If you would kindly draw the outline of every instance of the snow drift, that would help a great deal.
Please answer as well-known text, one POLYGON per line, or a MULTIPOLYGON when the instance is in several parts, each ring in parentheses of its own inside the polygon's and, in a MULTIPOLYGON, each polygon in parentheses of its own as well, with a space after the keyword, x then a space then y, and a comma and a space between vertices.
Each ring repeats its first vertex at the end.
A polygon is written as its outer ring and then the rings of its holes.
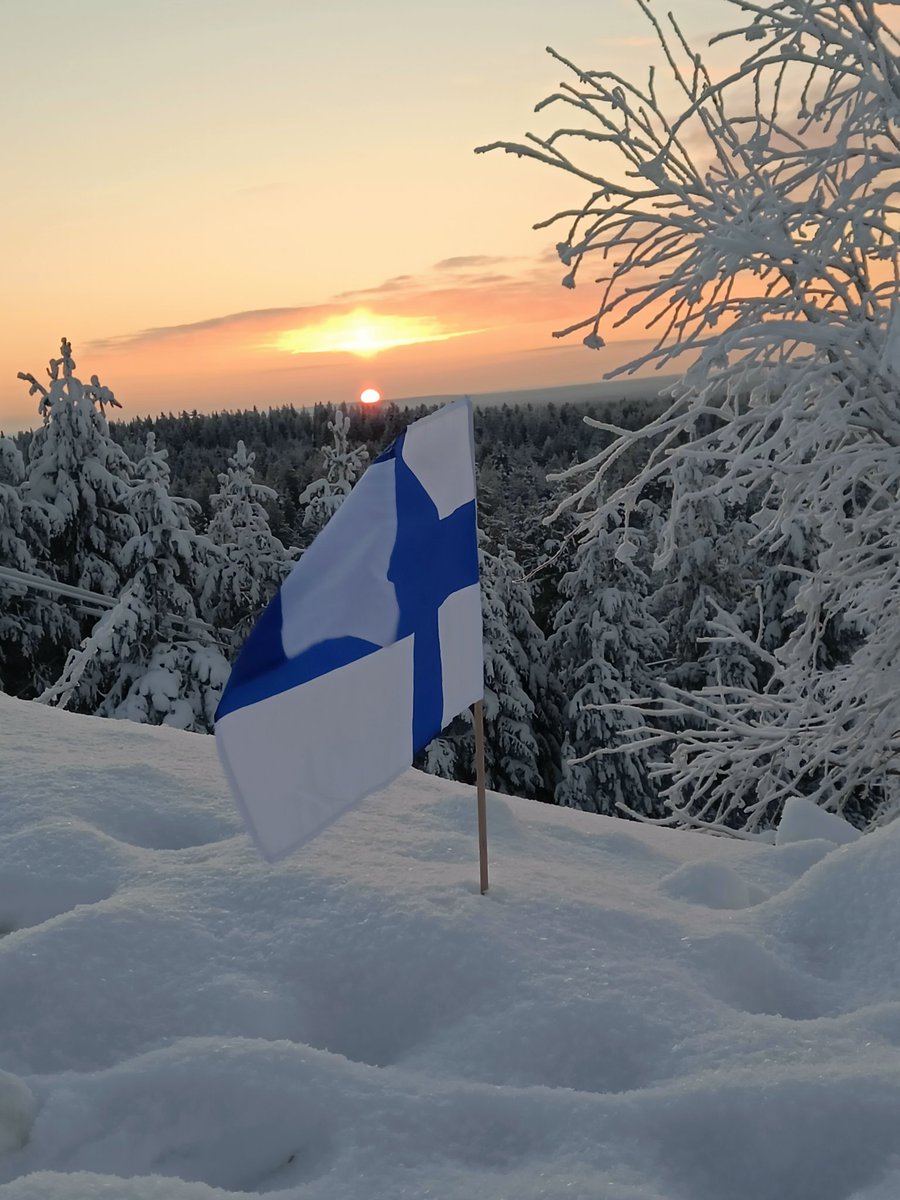
POLYGON ((5 1200, 197 1200, 274 1193, 299 1200, 361 1200, 565 1197, 616 1200, 895 1200, 900 1191, 900 824, 845 842, 846 831, 794 806, 781 844, 737 843, 491 796, 488 805, 493 888, 480 898, 471 790, 411 771, 286 863, 265 866, 238 825, 208 737, 71 715, 0 696, 0 930, 0 1199, 5 1200))

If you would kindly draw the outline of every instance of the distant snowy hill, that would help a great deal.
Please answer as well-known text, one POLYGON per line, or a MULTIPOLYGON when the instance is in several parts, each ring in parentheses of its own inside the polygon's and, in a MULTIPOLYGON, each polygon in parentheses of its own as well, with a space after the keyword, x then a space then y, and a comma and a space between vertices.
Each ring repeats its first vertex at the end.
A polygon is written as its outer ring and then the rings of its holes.
POLYGON ((488 799, 492 888, 479 897, 472 791, 411 771, 284 864, 265 866, 238 825, 209 737, 67 714, 0 696, 0 1014, 0 1200, 196 1200, 276 1193, 287 1200, 537 1200, 897 1200, 900 1189, 900 825, 862 836, 793 804, 775 846, 647 827, 497 796, 488 799))

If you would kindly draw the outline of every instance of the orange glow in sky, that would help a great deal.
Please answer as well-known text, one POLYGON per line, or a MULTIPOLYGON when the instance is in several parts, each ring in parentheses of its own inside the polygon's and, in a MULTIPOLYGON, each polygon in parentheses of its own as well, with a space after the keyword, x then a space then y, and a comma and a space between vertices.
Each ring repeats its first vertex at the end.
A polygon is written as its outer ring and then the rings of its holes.
POLYGON ((292 354, 349 353, 366 359, 386 350, 423 343, 444 341, 478 331, 454 331, 443 329, 438 321, 429 317, 403 316, 374 313, 364 308, 358 308, 346 314, 335 316, 307 326, 285 330, 261 348, 280 350, 292 354))
MULTIPOLYGON (((612 5, 599 16, 596 0, 463 0, 426 6, 402 0, 248 4, 243 0, 82 4, 73 22, 71 0, 0 5, 0 107, 17 115, 5 132, 3 205, 4 277, 0 347, 0 432, 38 425, 37 404, 16 373, 43 376, 64 335, 71 341, 81 377, 96 373, 122 403, 121 419, 183 409, 203 411, 340 401, 361 389, 358 362, 377 356, 381 389, 396 399, 592 383, 635 352, 620 339, 643 335, 603 330, 610 349, 592 353, 575 338, 555 342, 551 333, 590 314, 597 292, 588 272, 574 294, 560 285, 564 269, 552 249, 563 228, 533 229, 536 222, 586 201, 586 186, 578 179, 500 154, 476 156, 473 148, 496 139, 524 139, 537 102, 555 90, 564 72, 543 51, 550 44, 588 68, 613 63, 626 77, 644 79, 651 37, 637 5, 612 5), (35 88, 35 48, 57 44, 63 30, 67 64, 103 63, 103 71, 71 89, 71 70, 48 70, 35 88), (234 62, 242 63, 242 85, 235 87, 234 62)), ((722 24, 723 0, 678 0, 685 35, 703 39, 722 24)), ((555 111, 542 124, 545 133, 566 115, 555 111)))

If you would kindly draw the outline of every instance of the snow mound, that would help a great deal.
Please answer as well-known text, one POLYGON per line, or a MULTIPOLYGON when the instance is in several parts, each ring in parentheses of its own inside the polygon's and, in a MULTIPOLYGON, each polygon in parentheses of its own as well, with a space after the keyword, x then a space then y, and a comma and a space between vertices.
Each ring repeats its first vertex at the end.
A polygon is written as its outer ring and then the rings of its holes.
POLYGON ((810 801, 800 797, 792 797, 786 802, 776 835, 776 845, 785 845, 806 840, 823 839, 841 845, 850 843, 862 836, 860 832, 838 815, 827 812, 810 801))
POLYGON ((750 907, 766 899, 768 895, 762 888, 747 880, 726 864, 713 861, 686 864, 662 880, 661 888, 667 896, 714 908, 729 909, 740 909, 750 907))
POLYGON ((893 950, 900 942, 900 822, 839 848, 811 869, 787 892, 773 903, 765 924, 776 933, 786 953, 818 979, 821 992, 831 991, 842 1009, 900 998, 900 960, 893 950))
POLYGON ((0 922, 0 1200, 210 1200, 276 1194, 284 1200, 573 1198, 580 1200, 894 1200, 900 1191, 900 979, 900 825, 844 843, 802 811, 803 840, 733 842, 488 796, 492 889, 480 897, 472 790, 411 771, 285 863, 265 865, 239 827, 208 737, 70 715, 0 697, 0 922))

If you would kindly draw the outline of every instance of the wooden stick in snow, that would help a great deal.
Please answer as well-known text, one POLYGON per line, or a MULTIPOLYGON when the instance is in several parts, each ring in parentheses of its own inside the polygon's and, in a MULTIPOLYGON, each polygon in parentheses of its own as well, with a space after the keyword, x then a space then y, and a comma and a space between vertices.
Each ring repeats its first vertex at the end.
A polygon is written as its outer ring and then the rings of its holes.
POLYGON ((486 817, 485 772, 483 702, 478 700, 473 707, 475 742, 477 809, 480 873, 480 891, 483 896, 488 890, 487 836, 486 817))

